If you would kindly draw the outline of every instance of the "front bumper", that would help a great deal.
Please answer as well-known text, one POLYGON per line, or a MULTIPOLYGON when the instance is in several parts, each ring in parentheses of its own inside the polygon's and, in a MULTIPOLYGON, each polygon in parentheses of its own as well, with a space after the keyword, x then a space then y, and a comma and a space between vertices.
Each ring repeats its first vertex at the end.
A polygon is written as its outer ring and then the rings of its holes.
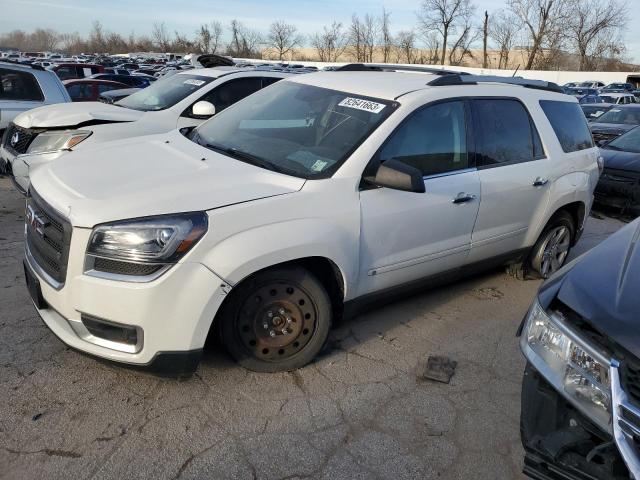
POLYGON ((610 434, 603 431, 565 400, 539 373, 529 362, 525 370, 522 388, 521 423, 521 437, 525 452, 525 460, 524 473, 532 478, 541 480, 628 480, 631 476, 610 434))
POLYGON ((17 190, 26 195, 30 184, 30 174, 37 168, 58 158, 66 152, 62 151, 58 152, 32 155, 25 154, 21 155, 17 155, 13 152, 0 144, 0 163, 4 171, 10 175, 17 190))
POLYGON ((605 170, 598 183, 595 193, 596 202, 603 205, 619 208, 626 210, 640 210, 640 174, 635 172, 605 170))
POLYGON ((176 265, 154 281, 146 283, 132 283, 92 277, 83 274, 84 252, 92 230, 73 228, 66 279, 63 286, 57 288, 49 283, 28 253, 26 266, 39 282, 45 306, 36 309, 43 321, 59 339, 72 348, 105 359, 137 366, 151 366, 166 363, 168 358, 191 358, 187 363, 194 366, 203 347, 213 320, 226 295, 223 281, 200 263, 186 261, 176 265), (100 319, 112 324, 135 328, 139 332, 138 343, 134 346, 110 342, 89 333, 83 323, 83 317, 100 319))

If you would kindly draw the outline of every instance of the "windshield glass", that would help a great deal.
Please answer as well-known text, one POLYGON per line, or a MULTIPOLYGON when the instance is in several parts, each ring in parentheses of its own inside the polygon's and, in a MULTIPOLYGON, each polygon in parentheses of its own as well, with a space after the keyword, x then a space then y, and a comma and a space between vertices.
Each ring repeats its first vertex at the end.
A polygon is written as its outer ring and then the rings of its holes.
POLYGON ((615 139, 605 146, 605 148, 611 148, 617 150, 619 150, 636 153, 640 153, 640 128, 636 128, 615 139))
POLYGON ((216 78, 210 77, 184 74, 186 75, 177 75, 160 79, 149 86, 129 96, 122 99, 115 103, 116 105, 136 110, 145 111, 154 111, 163 110, 171 107, 216 78))
POLYGON ((640 125, 640 108, 614 108, 604 114, 598 119, 598 123, 621 124, 640 125))
POLYGON ((290 82, 280 82, 251 95, 250 100, 244 100, 227 109, 203 124, 194 131, 191 139, 212 149, 249 163, 303 178, 325 178, 333 174, 353 151, 392 111, 396 105, 389 101, 362 97, 358 95, 290 82))

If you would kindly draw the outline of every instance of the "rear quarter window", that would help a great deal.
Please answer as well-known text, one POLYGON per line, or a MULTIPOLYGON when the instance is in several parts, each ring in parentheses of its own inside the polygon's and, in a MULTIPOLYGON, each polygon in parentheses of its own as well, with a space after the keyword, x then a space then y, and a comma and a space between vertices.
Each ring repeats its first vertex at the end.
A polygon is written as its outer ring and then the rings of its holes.
POLYGON ((25 101, 44 101, 44 96, 40 87, 35 77, 31 73, 0 68, 0 100, 25 101))
POLYGON ((594 147, 593 139, 583 112, 578 103, 558 101, 541 100, 540 104, 556 135, 564 152, 569 153, 594 147))

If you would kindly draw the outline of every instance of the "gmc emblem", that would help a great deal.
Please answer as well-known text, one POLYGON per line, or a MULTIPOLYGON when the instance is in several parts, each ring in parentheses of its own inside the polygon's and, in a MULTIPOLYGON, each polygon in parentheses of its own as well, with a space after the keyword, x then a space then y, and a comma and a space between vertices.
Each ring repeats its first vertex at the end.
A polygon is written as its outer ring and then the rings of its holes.
POLYGON ((41 216, 37 215, 31 205, 27 205, 26 220, 27 224, 31 226, 32 229, 42 237, 44 238, 45 235, 44 230, 48 223, 41 216))

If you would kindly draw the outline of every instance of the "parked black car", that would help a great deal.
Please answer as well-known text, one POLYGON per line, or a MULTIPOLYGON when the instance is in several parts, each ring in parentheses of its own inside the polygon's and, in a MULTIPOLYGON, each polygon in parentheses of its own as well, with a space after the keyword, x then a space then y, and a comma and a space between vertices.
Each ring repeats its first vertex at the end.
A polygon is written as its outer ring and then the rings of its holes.
POLYGON ((640 477, 640 452, 638 448, 638 433, 640 429, 640 239, 640 218, 617 232, 586 254, 562 268, 542 286, 521 327, 521 347, 527 360, 522 387, 521 404, 521 437, 525 452, 524 473, 537 480, 627 480, 640 477))
POLYGON ((131 75, 121 75, 105 73, 101 73, 90 76, 90 78, 94 78, 99 79, 115 81, 131 86, 133 88, 145 88, 153 82, 143 76, 131 75))
POLYGON ((609 92, 618 91, 631 92, 636 88, 630 83, 613 83, 608 85, 601 89, 602 92, 609 92))
POLYGON ((136 92, 140 90, 140 88, 127 88, 129 89, 111 90, 113 91, 104 92, 99 96, 98 100, 103 103, 111 104, 136 92))
POLYGON ((636 214, 640 212, 640 127, 637 127, 601 147, 601 154, 604 160, 604 169, 595 191, 595 198, 598 203, 619 208, 625 213, 630 212, 636 214))
POLYGON ((586 117, 589 122, 594 122, 605 113, 609 111, 614 105, 606 103, 586 103, 580 105, 586 117))
POLYGON ((634 128, 635 126, 640 125, 640 104, 630 104, 628 105, 617 105, 601 116, 597 121, 590 124, 590 128, 594 139, 599 145, 603 142, 608 142, 634 128))

